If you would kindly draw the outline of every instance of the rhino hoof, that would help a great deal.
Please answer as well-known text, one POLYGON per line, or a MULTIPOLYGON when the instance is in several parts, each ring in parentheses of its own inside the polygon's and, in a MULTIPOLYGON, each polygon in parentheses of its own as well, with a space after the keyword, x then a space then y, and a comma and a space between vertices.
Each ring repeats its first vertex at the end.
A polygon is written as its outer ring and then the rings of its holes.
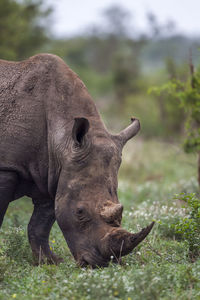
POLYGON ((33 264, 36 266, 38 266, 42 264, 53 264, 57 265, 65 261, 64 260, 64 259, 58 256, 53 253, 52 252, 50 256, 42 256, 41 258, 35 257, 34 256, 34 260, 33 264))

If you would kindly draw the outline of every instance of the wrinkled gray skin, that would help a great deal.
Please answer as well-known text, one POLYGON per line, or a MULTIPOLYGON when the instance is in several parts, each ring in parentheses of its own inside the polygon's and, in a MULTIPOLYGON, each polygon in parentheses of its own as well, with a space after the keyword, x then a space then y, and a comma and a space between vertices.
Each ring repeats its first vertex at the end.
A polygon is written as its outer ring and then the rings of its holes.
POLYGON ((137 234, 131 234, 121 228, 122 206, 118 201, 117 194, 117 175, 121 160, 121 154, 124 144, 138 132, 140 126, 138 120, 132 119, 131 125, 117 135, 111 135, 105 128, 94 104, 85 86, 75 73, 58 57, 48 54, 39 54, 25 61, 19 62, 11 62, 0 60, 0 213, 0 227, 3 221, 4 215, 10 202, 25 195, 32 198, 34 206, 34 211, 28 226, 28 235, 33 254, 37 261, 47 260, 56 263, 62 260, 50 251, 48 241, 49 233, 53 224, 57 220, 72 253, 79 265, 104 266, 108 264, 111 254, 117 260, 131 251, 138 243, 142 241, 151 230, 153 223, 137 234))

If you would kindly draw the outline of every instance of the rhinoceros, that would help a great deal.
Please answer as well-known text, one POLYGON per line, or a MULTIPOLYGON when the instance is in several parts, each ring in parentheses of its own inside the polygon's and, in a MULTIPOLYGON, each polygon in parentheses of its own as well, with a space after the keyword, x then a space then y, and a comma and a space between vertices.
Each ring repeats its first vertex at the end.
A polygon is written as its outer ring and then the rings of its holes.
POLYGON ((77 263, 81 266, 107 266, 112 256, 116 259, 131 252, 148 234, 153 227, 153 223, 134 235, 121 228, 123 206, 119 203, 117 195, 117 175, 121 162, 121 155, 123 147, 128 140, 137 134, 140 128, 140 123, 136 118, 132 118, 129 126, 118 134, 111 134, 106 130, 95 105, 82 81, 64 62, 61 58, 51 54, 39 54, 20 62, 13 62, 0 60, 0 227, 10 202, 24 196, 31 197, 34 205, 33 213, 28 226, 28 237, 33 254, 37 261, 45 260, 51 263, 58 263, 62 260, 52 252, 49 246, 49 234, 53 224, 56 220, 77 263))

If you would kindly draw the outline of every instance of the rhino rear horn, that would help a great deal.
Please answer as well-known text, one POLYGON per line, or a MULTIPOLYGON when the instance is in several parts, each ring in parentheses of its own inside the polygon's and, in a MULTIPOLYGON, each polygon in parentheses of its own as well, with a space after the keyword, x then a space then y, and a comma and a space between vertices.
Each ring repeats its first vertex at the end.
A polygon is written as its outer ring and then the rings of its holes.
POLYGON ((123 210, 123 206, 119 203, 114 203, 110 201, 108 201, 104 207, 101 210, 100 214, 103 219, 108 222, 114 221, 116 219, 121 219, 123 210))
POLYGON ((80 117, 82 118, 76 118, 74 119, 74 123, 72 131, 72 137, 76 145, 81 145, 85 136, 89 129, 89 122, 86 118, 80 117))

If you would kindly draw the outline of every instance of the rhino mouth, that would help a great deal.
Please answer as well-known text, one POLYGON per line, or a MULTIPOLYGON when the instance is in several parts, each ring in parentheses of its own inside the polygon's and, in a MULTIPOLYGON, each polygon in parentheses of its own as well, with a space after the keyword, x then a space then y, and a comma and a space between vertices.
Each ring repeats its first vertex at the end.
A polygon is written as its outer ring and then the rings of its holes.
POLYGON ((95 249, 91 252, 85 252, 78 260, 78 264, 79 266, 84 268, 88 266, 92 267, 90 268, 107 267, 109 263, 109 260, 104 258, 100 253, 98 249, 95 249))
POLYGON ((100 267, 108 267, 109 262, 100 258, 96 259, 92 258, 88 256, 83 256, 85 257, 82 257, 81 261, 78 263, 80 267, 84 268, 88 266, 89 266, 94 269, 100 267))

